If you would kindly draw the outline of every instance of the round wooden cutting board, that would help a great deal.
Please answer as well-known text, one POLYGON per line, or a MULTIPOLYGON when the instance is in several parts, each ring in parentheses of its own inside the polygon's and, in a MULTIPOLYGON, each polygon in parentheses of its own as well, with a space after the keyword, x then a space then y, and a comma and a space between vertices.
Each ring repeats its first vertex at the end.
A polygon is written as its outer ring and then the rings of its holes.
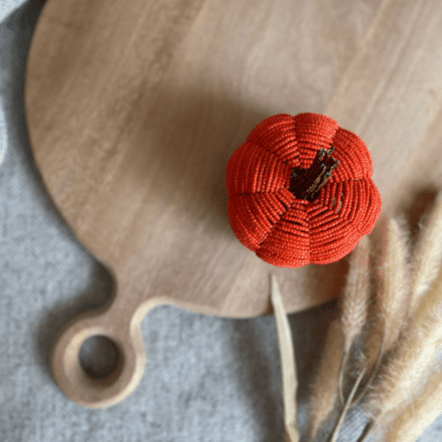
MULTIPOLYGON (((277 113, 315 112, 330 115, 343 127, 356 132, 365 140, 380 171, 374 178, 388 207, 393 207, 395 193, 389 190, 411 158, 401 159, 392 169, 385 166, 395 155, 384 148, 385 144, 399 139, 415 114, 403 111, 421 105, 408 97, 390 103, 379 95, 379 84, 402 93, 408 79, 404 78, 400 89, 393 79, 385 86, 385 79, 396 67, 389 59, 401 50, 406 31, 388 29, 392 16, 411 14, 412 4, 398 11, 393 2, 385 1, 381 10, 367 8, 356 25, 343 27, 339 13, 332 19, 319 1, 175 0, 75 0, 49 0, 44 8, 34 35, 28 62, 25 93, 27 117, 34 157, 50 196, 77 237, 113 274, 116 287, 112 301, 101 309, 78 318, 61 333, 53 351, 53 372, 56 382, 69 398, 88 407, 106 407, 123 399, 134 389, 143 374, 145 358, 139 324, 150 309, 159 304, 172 304, 198 312, 229 317, 251 317, 270 313, 270 272, 276 275, 288 312, 295 312, 327 302, 338 295, 346 272, 346 260, 326 266, 308 266, 298 269, 276 268, 260 260, 234 237, 227 219, 227 197, 224 178, 227 161, 254 126, 264 118, 277 113), (106 378, 94 379, 84 373, 77 358, 82 343, 92 335, 103 335, 114 341, 120 353, 118 368, 106 378), (396 117, 394 105, 402 110, 403 121, 396 117), (382 66, 373 62, 378 57, 387 60, 382 66), (392 115, 386 127, 385 115, 392 115)), ((440 58, 419 58, 418 72, 433 72, 440 58)), ((412 148, 420 141, 429 123, 424 117, 412 148)), ((427 34, 415 34, 415 45, 432 41, 427 34)))

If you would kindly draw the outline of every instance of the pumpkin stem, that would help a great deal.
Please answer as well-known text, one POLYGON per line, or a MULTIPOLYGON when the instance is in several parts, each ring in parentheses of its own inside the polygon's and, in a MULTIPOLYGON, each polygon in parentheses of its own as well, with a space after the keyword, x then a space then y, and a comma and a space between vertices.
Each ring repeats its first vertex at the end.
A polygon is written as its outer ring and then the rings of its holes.
POLYGON ((303 169, 298 167, 293 169, 290 179, 290 184, 289 189, 297 199, 302 199, 310 201, 310 202, 316 199, 319 194, 320 190, 327 182, 331 176, 333 171, 337 166, 339 161, 331 157, 331 155, 334 150, 335 146, 332 146, 329 150, 319 149, 309 169, 303 169))

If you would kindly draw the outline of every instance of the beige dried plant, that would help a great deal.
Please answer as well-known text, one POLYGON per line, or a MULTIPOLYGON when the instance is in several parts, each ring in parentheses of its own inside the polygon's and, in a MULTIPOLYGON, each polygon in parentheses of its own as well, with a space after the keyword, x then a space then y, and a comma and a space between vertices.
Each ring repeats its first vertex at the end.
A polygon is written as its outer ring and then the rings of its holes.
POLYGON ((433 373, 430 380, 421 394, 417 397, 406 407, 399 412, 389 424, 384 436, 383 442, 414 442, 425 430, 442 412, 442 372, 433 373))
POLYGON ((355 337, 362 333, 365 324, 367 319, 367 314, 370 291, 370 250, 368 237, 362 237, 356 247, 351 254, 349 261, 349 269, 346 283, 341 300, 341 320, 344 339, 344 350, 347 355, 349 352, 355 337))
MULTIPOLYGON (((397 341, 390 337, 390 346, 393 350, 391 357, 387 360, 373 384, 372 389, 366 401, 365 407, 375 422, 382 422, 399 410, 411 405, 418 394, 423 402, 425 397, 424 389, 433 373, 437 352, 442 343, 442 270, 441 266, 442 246, 442 197, 439 193, 432 208, 423 218, 422 227, 413 252, 411 265, 406 264, 407 271, 411 276, 409 280, 408 313, 405 318, 401 312, 402 321, 395 321, 397 325, 391 325, 397 341)), ((385 323, 388 323, 387 308, 383 314, 385 323)), ((385 267, 388 254, 381 263, 381 269, 385 267)), ((419 417, 415 418, 415 427, 420 428, 418 424, 419 417)))
MULTIPOLYGON (((366 442, 373 429, 380 429, 385 442, 413 442, 442 411, 442 372, 437 364, 437 353, 442 343, 442 190, 438 195, 432 208, 423 218, 422 227, 412 251, 410 234, 404 217, 388 218, 384 217, 379 220, 371 237, 362 238, 350 257, 348 278, 340 302, 340 317, 330 322, 320 365, 311 395, 311 417, 309 429, 310 441, 316 435, 317 431, 334 409, 337 401, 342 373, 352 368, 358 372, 350 393, 342 405, 339 416, 328 442, 336 442, 342 424, 349 408, 363 396, 363 406, 371 419, 357 442, 366 442), (363 357, 355 359, 360 365, 347 368, 349 354, 357 338, 362 336, 364 340, 363 357)), ((278 296, 273 296, 275 307, 279 307, 280 336, 287 335, 288 327, 281 319, 283 308, 278 296)), ((294 380, 285 382, 285 404, 291 405, 294 380)), ((286 416, 286 429, 293 429, 297 421, 286 416)), ((298 440, 299 432, 285 432, 289 440, 298 440)), ((293 379, 293 373, 285 368, 286 379, 293 379)))
POLYGON ((384 263, 381 267, 379 288, 383 298, 382 302, 384 321, 383 346, 383 351, 387 352, 393 348, 400 335, 408 315, 409 305, 410 282, 411 266, 411 253, 409 232, 406 226, 406 220, 402 217, 398 218, 390 219, 387 228, 387 237, 385 255, 383 259, 384 263))
POLYGON ((309 428, 309 435, 312 439, 322 423, 333 410, 338 394, 338 386, 339 376, 344 350, 344 339, 341 322, 338 317, 331 322, 328 329, 323 353, 316 380, 313 386, 311 398, 311 416, 309 428))
POLYGON ((423 219, 424 225, 419 233, 413 253, 413 262, 414 268, 411 289, 410 311, 411 315, 415 311, 421 300, 437 276, 442 262, 442 191, 438 192, 433 205, 423 219))
MULTIPOLYGON (((363 404, 371 419, 358 442, 366 441, 373 428, 383 428, 385 438, 383 442, 412 442, 435 418, 442 410, 439 403, 442 392, 442 372, 435 370, 437 353, 442 343, 442 193, 440 191, 433 206, 422 219, 420 231, 412 251, 409 228, 403 216, 392 218, 383 217, 378 222, 370 238, 361 242, 351 256, 347 283, 341 301, 341 323, 342 343, 338 344, 332 337, 340 329, 336 320, 330 327, 322 362, 312 399, 311 435, 330 413, 335 402, 336 392, 335 372, 337 363, 336 357, 341 357, 342 370, 356 336, 364 329, 364 366, 352 368, 367 374, 364 386, 358 396, 364 395, 363 404), (341 345, 342 351, 336 352, 336 345, 341 345)), ((333 432, 332 439, 335 441, 349 404, 347 400, 333 432)))
POLYGON ((406 325, 407 333, 402 337, 394 354, 383 368, 367 402, 367 409, 374 418, 378 418, 382 415, 411 402, 414 396, 419 393, 422 386, 428 377, 442 338, 442 271, 440 271, 437 279, 429 292, 425 294, 418 308, 406 325))
MULTIPOLYGON (((338 386, 341 402, 344 403, 343 391, 344 375, 350 371, 349 357, 351 349, 355 341, 362 333, 367 320, 368 308, 370 296, 370 247, 368 237, 362 237, 356 247, 351 254, 349 260, 349 269, 346 282, 340 302, 340 318, 344 341, 344 351, 339 374, 338 386)), ((360 360, 362 355, 358 354, 360 360)))
POLYGON ((376 227, 376 233, 374 264, 375 269, 376 287, 375 295, 370 309, 369 322, 370 326, 365 343, 365 367, 368 373, 372 373, 378 360, 382 356, 381 349, 384 354, 392 349, 400 336, 404 322, 407 318, 409 307, 411 262, 411 251, 409 231, 404 217, 391 218, 382 218, 376 227))

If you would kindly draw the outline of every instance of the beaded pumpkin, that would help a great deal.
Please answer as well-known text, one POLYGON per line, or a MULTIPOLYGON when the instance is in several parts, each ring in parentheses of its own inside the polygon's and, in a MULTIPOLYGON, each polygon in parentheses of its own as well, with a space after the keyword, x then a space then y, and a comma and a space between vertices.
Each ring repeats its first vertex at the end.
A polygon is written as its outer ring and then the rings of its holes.
POLYGON ((381 211, 381 197, 371 178, 373 174, 372 160, 365 144, 356 134, 342 128, 330 117, 311 113, 302 113, 295 116, 280 114, 269 117, 255 127, 241 146, 231 155, 226 168, 226 184, 229 197, 228 216, 231 227, 239 241, 266 262, 279 267, 299 267, 309 263, 324 264, 334 262, 351 252, 361 237, 370 233, 381 211))

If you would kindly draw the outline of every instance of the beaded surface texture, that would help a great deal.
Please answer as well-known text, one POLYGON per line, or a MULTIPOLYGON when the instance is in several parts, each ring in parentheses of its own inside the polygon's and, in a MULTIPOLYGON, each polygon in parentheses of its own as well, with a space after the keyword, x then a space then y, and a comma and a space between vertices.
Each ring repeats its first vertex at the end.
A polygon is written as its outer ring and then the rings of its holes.
POLYGON ((361 237, 370 233, 381 212, 381 197, 371 178, 373 174, 372 160, 365 144, 357 135, 339 127, 336 121, 329 117, 312 113, 303 113, 295 116, 280 114, 267 118, 255 127, 246 140, 233 154, 228 161, 226 172, 226 184, 229 197, 228 216, 231 227, 239 241, 266 262, 279 267, 299 267, 309 263, 324 264, 335 262, 351 252, 361 237))

